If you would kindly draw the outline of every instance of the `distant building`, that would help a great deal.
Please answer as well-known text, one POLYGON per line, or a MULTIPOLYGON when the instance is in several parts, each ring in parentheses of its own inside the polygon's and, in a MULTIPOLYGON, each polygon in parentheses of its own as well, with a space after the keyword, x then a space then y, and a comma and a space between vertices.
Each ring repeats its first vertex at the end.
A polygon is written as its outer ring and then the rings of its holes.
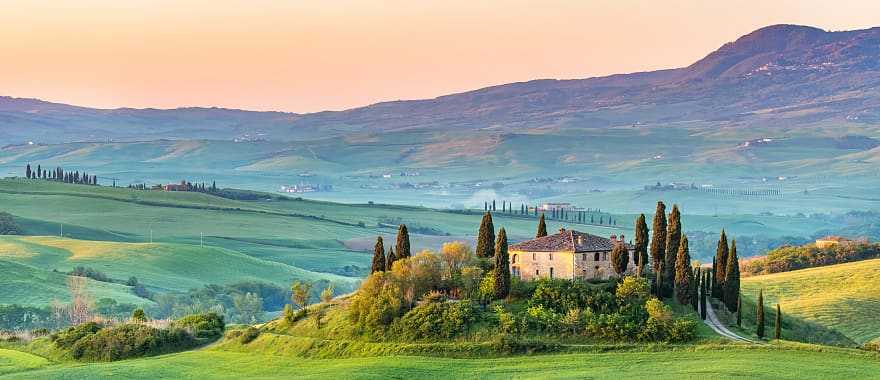
POLYGON ((839 236, 825 236, 827 237, 820 238, 815 241, 816 248, 827 248, 835 246, 844 243, 850 243, 854 242, 854 240, 839 236))
POLYGON ((571 211, 577 209, 570 203, 544 203, 538 207, 538 211, 545 211, 560 210, 571 211))
POLYGON ((623 234, 618 238, 615 234, 607 238, 577 231, 561 229, 559 233, 511 245, 509 248, 511 275, 524 280, 531 280, 543 278, 580 279, 606 279, 617 276, 612 267, 611 260, 611 250, 618 244, 624 244, 629 252, 630 259, 628 265, 627 273, 635 272, 633 246, 625 242, 623 234))
POLYGON ((181 183, 179 184, 169 184, 163 185, 163 190, 166 191, 188 191, 191 189, 191 185, 189 184, 185 181, 181 181, 181 183))

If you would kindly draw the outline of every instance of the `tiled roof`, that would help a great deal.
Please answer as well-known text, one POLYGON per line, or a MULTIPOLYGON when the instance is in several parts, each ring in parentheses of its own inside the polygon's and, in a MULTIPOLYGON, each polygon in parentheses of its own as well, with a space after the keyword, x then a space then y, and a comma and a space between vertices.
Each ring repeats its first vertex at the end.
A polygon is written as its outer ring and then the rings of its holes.
MULTIPOLYGON (((570 251, 579 252, 602 251, 609 251, 613 248, 615 243, 611 239, 577 231, 571 230, 561 230, 559 233, 514 244, 509 247, 510 250, 530 252, 551 252, 570 251)), ((632 249, 631 245, 627 244, 628 249, 632 249)))

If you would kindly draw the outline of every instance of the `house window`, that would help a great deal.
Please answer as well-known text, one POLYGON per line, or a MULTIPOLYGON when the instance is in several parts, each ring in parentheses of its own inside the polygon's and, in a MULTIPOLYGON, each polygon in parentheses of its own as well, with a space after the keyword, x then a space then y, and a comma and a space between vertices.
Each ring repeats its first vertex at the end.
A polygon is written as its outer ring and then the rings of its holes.
POLYGON ((553 260, 553 255, 551 252, 549 255, 549 260, 553 261, 551 260, 553 260))
POLYGON ((512 270, 514 276, 518 278, 522 277, 521 276, 520 269, 517 267, 513 267, 512 270))
POLYGON ((582 271, 582 276, 583 278, 587 278, 587 271, 588 270, 584 269, 582 271))
POLYGON ((582 259, 583 261, 587 261, 587 254, 582 254, 582 259))
POLYGON ((535 271, 535 276, 538 277, 539 275, 539 271, 537 268, 535 271))
POLYGON ((550 279, 553 279, 554 273, 554 268, 550 267, 552 268, 549 268, 549 273, 550 279))
POLYGON ((599 261, 600 259, 600 254, 599 252, 595 252, 594 257, 594 261, 599 261))
POLYGON ((515 264, 517 263, 518 254, 517 256, 516 254, 512 256, 512 263, 515 264))
POLYGON ((603 261, 607 261, 608 259, 608 252, 603 252, 603 261))
POLYGON ((533 261, 537 260, 536 259, 536 253, 533 253, 533 261))

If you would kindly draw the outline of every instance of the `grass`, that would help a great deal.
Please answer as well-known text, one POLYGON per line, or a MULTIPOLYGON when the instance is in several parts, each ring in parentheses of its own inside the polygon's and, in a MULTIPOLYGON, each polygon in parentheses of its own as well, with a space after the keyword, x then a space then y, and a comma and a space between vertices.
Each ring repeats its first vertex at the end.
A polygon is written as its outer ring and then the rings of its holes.
MULTIPOLYGON (((49 305, 55 299, 64 302, 69 301, 69 293, 66 284, 66 275, 11 261, 0 260, 0 285, 0 304, 13 304, 37 306, 49 305)), ((135 296, 127 286, 96 281, 87 279, 88 289, 95 299, 106 298, 112 298, 121 303, 143 304, 150 303, 148 300, 135 296)))
POLYGON ((220 379, 243 378, 277 379, 288 378, 447 378, 588 378, 611 379, 645 377, 660 379, 687 378, 734 378, 817 379, 837 378, 860 379, 873 378, 880 369, 880 362, 876 357, 848 352, 828 352, 770 347, 698 347, 654 352, 625 352, 558 354, 482 359, 459 359, 415 356, 393 356, 341 359, 307 359, 257 353, 230 352, 213 349, 111 363, 76 365, 63 364, 36 370, 26 370, 2 377, 12 379, 101 379, 110 377, 127 378, 175 379, 220 379))
MULTIPOLYGON (((880 337, 880 321, 876 318, 880 313, 880 259, 857 262, 744 278, 742 284, 743 299, 755 300, 759 289, 764 288, 765 308, 768 312, 768 326, 772 326, 776 303, 780 304, 783 315, 801 318, 839 331, 857 343, 864 343, 880 337)), ((768 328, 768 333, 772 333, 772 329, 768 328)))
POLYGON ((0 376, 9 373, 37 369, 46 366, 50 364, 49 360, 39 356, 19 351, 0 348, 0 376))

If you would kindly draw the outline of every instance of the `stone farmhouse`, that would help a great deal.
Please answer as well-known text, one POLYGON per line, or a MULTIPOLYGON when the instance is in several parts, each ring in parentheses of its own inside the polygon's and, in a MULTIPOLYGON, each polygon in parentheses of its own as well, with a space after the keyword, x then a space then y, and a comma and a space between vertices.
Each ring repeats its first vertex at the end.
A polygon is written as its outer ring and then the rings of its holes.
POLYGON ((635 272, 634 255, 634 247, 624 241, 624 236, 611 235, 610 239, 578 231, 561 229, 558 233, 514 244, 509 247, 511 275, 524 280, 532 280, 542 278, 583 279, 606 279, 617 276, 611 265, 611 252, 616 244, 624 244, 628 249, 630 258, 627 273, 635 272))

